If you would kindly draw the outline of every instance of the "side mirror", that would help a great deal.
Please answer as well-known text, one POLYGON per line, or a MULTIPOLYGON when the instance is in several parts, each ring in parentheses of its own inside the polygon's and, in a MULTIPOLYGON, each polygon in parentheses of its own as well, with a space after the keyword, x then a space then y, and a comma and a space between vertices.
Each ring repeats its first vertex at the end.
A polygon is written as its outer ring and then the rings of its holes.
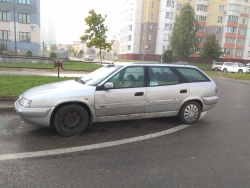
POLYGON ((104 88, 107 89, 113 89, 114 88, 114 84, 112 82, 108 82, 104 84, 104 88))

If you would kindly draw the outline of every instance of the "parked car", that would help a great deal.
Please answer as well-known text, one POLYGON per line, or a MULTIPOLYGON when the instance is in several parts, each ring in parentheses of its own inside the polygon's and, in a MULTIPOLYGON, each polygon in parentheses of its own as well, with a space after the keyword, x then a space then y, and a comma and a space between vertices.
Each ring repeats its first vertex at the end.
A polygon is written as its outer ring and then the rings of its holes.
POLYGON ((238 63, 232 62, 226 62, 222 65, 221 70, 226 73, 228 72, 235 73, 250 73, 250 68, 245 66, 244 64, 240 63, 236 62, 238 63))
POLYGON ((93 123, 98 122, 114 121, 171 116, 177 116, 182 123, 187 124, 191 124, 195 123, 205 115, 207 111, 213 108, 218 100, 216 84, 212 79, 199 69, 193 66, 186 66, 170 64, 148 64, 128 63, 126 64, 113 64, 107 65, 91 73, 84 77, 74 80, 53 83, 36 87, 31 89, 20 95, 19 99, 15 103, 15 109, 22 119, 29 123, 48 127, 52 126, 62 135, 69 136, 78 134, 82 132, 93 123))
POLYGON ((246 67, 250 67, 250 63, 248 63, 247 62, 246 67))
POLYGON ((215 62, 212 64, 212 68, 210 68, 216 71, 222 70, 221 69, 221 68, 223 64, 223 62, 215 62))
POLYGON ((82 58, 84 59, 81 60, 86 61, 93 61, 94 59, 94 57, 90 55, 88 55, 82 58))
POLYGON ((189 65, 189 63, 183 61, 179 61, 174 64, 181 65, 189 65))

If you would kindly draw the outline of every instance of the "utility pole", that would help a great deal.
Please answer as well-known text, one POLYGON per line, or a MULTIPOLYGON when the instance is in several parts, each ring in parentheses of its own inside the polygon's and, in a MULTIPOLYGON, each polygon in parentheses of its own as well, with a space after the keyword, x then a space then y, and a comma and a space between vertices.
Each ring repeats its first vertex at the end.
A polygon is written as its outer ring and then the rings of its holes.
POLYGON ((16 0, 14 0, 14 35, 15 39, 14 37, 15 41, 15 55, 17 55, 17 48, 16 35, 16 22, 15 9, 16 0))

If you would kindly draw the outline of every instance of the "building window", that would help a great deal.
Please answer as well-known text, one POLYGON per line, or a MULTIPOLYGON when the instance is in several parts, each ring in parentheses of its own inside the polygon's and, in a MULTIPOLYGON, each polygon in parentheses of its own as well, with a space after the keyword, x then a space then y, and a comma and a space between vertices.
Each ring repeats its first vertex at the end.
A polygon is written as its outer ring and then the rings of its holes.
POLYGON ((235 44, 235 38, 226 38, 226 43, 235 44))
POLYGON ((229 15, 228 17, 228 21, 234 22, 238 22, 239 16, 229 15))
POLYGON ((201 53, 201 48, 196 48, 195 51, 197 53, 201 53))
POLYGON ((242 50, 237 50, 237 56, 241 56, 242 52, 242 50))
POLYGON ((129 7, 130 10, 133 10, 133 3, 131 3, 129 7))
POLYGON ((152 35, 149 35, 149 38, 147 39, 151 40, 152 39, 152 35))
POLYGON ((129 31, 132 31, 132 25, 129 25, 128 28, 129 31))
POLYGON ((30 23, 30 14, 20 13, 19 14, 19 23, 30 23))
POLYGON ((10 40, 10 39, 11 35, 10 37, 11 32, 9 31, 4 30, 0 30, 0 40, 10 40))
POLYGON ((150 28, 152 31, 153 26, 154 25, 150 24, 150 28))
POLYGON ((152 1, 151 6, 153 9, 154 7, 154 1, 152 1))
POLYGON ((226 54, 233 54, 234 53, 234 49, 226 48, 224 50, 225 55, 226 54))
POLYGON ((10 2, 10 0, 0 0, 0 2, 10 2))
POLYGON ((248 51, 247 56, 250 57, 250 51, 248 51))
POLYGON ((171 12, 166 12, 166 14, 165 18, 168 19, 172 19, 173 17, 173 13, 171 12))
POLYGON ((31 42, 31 33, 29 32, 19 32, 19 41, 22 42, 31 42))
POLYGON ((10 21, 10 12, 8 11, 0 11, 0 21, 10 21))
POLYGON ((132 41, 132 35, 128 35, 128 41, 132 41))
POLYGON ((247 14, 247 8, 245 6, 244 11, 244 13, 247 14))
POLYGON ((244 37, 245 33, 245 29, 241 28, 240 31, 240 35, 243 35, 244 37))
POLYGON ((129 14, 129 20, 133 20, 133 14, 129 14))
POLYGON ((218 15, 218 19, 217 22, 222 23, 223 17, 219 16, 218 15))
POLYGON ((244 40, 240 39, 238 41, 238 46, 243 46, 243 41, 244 40))
POLYGON ((183 9, 182 8, 182 4, 177 4, 177 5, 176 9, 179 10, 183 9))
POLYGON ((203 11, 207 12, 207 6, 205 5, 198 4, 197 7, 197 11, 203 11))
POLYGON ((166 7, 174 7, 174 1, 167 0, 167 4, 166 7))
POLYGON ((150 18, 151 19, 153 19, 154 15, 155 14, 151 13, 150 18))
POLYGON ((200 22, 206 22, 206 17, 204 16, 196 16, 196 20, 200 22))
POLYGON ((198 32, 205 32, 205 27, 198 27, 198 32))
POLYGON ((131 49, 131 45, 128 45, 127 49, 130 51, 131 49))
POLYGON ((205 41, 204 37, 198 37, 197 40, 198 43, 204 43, 204 39, 205 41))
POLYGON ((30 0, 19 0, 19 4, 30 4, 30 0))
POLYGON ((147 8, 147 0, 145 3, 145 8, 147 8))
POLYGON ((164 41, 170 41, 171 37, 172 36, 168 34, 164 34, 164 41))
POLYGON ((148 45, 148 51, 150 51, 150 45, 148 45))
POLYGON ((219 45, 220 43, 220 39, 218 38, 216 38, 216 40, 218 43, 219 45))
POLYGON ((165 23, 165 25, 164 29, 167 30, 172 30, 172 24, 168 23, 165 23))
POLYGON ((30 26, 30 31, 35 31, 35 27, 34 26, 30 26))
POLYGON ((227 27, 227 32, 233 33, 237 33, 237 28, 235 27, 227 27))
POLYGON ((219 34, 221 33, 222 29, 221 27, 217 27, 216 29, 216 33, 219 34))
POLYGON ((229 5, 229 10, 238 11, 240 11, 240 7, 242 7, 240 5, 232 4, 229 5))
POLYGON ((244 17, 242 20, 242 24, 245 25, 246 23, 246 19, 244 17))
POLYGON ((222 12, 224 11, 224 5, 219 5, 219 11, 222 12))

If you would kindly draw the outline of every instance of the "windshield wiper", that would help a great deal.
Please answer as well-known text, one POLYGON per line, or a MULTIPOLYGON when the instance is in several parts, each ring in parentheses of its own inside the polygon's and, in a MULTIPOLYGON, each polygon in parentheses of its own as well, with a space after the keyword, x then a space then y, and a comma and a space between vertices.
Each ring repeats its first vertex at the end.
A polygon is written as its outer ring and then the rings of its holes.
POLYGON ((82 78, 78 78, 74 80, 80 83, 84 84, 86 83, 82 80, 80 79, 82 78))

